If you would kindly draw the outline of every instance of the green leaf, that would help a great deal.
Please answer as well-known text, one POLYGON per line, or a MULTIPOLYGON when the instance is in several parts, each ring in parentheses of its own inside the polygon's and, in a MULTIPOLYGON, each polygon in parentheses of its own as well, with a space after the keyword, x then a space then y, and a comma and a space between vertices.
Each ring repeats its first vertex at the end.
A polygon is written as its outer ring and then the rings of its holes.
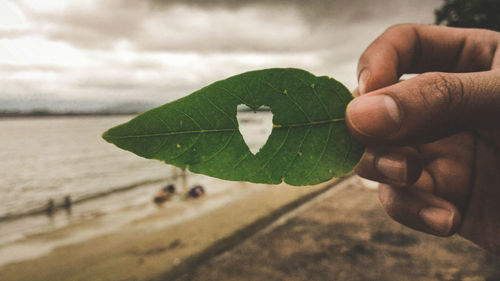
POLYGON ((317 77, 301 69, 267 69, 244 73, 214 83, 185 97, 146 112, 128 122, 113 128, 102 134, 105 140, 145 158, 157 159, 179 167, 187 167, 190 171, 228 180, 275 184, 283 182, 293 185, 306 185, 317 184, 349 173, 359 161, 364 149, 362 145, 354 141, 347 129, 344 118, 346 106, 353 97, 349 91, 339 82, 326 76, 317 77), (269 106, 273 114, 273 129, 266 143, 256 155, 252 154, 239 131, 236 116, 238 104, 244 104, 255 110, 264 105, 269 106))

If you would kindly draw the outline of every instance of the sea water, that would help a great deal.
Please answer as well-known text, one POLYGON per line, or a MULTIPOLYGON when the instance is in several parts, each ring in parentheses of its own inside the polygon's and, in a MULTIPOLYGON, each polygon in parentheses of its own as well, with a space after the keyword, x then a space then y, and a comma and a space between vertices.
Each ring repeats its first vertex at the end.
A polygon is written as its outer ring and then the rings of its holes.
MULTIPOLYGON (((111 116, 107 117, 57 117, 0 119, 0 236, 0 265, 19 260, 39 256, 50 251, 56 247, 74 243, 112 231, 137 219, 145 217, 157 211, 157 207, 152 202, 153 195, 163 186, 170 183, 175 183, 180 194, 192 185, 201 184, 205 187, 208 196, 201 205, 178 199, 167 203, 166 208, 175 208, 179 215, 161 222, 161 227, 183 221, 228 203, 235 199, 261 187, 256 186, 246 190, 237 190, 245 186, 188 172, 184 180, 180 170, 159 161, 144 159, 105 142, 100 135, 107 129, 130 119, 134 116, 111 116), (73 225, 77 225, 96 218, 100 219, 96 227, 82 230, 55 240, 39 242, 28 238, 73 225), (53 200, 56 206, 61 206, 68 195, 74 203, 72 208, 67 210, 60 208, 53 214, 49 215, 44 212, 49 200, 53 200)), ((247 144, 254 152, 265 142, 271 130, 272 116, 271 112, 238 112, 238 119, 247 144)))

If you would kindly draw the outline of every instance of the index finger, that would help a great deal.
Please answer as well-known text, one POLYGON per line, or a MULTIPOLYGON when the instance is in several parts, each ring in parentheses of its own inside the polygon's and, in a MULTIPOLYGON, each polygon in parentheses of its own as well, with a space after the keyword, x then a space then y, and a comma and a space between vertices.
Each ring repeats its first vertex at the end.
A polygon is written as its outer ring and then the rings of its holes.
POLYGON ((453 72, 469 72, 489 70, 500 38, 499 33, 493 31, 478 29, 453 28, 440 26, 409 24, 403 24, 390 27, 367 48, 360 58, 358 65, 359 92, 362 94, 391 85, 397 82, 401 75, 408 73, 420 73, 432 71, 453 72))

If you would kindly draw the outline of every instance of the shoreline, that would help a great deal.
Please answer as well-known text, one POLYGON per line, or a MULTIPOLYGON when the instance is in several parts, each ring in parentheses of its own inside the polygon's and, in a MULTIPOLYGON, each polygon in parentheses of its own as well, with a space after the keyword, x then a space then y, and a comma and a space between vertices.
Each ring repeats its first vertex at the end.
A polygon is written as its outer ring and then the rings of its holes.
MULTIPOLYGON (((143 217, 132 220, 129 224, 112 232, 78 242, 60 246, 40 257, 11 263, 0 267, 0 280, 77 280, 116 279, 130 278, 129 272, 123 272, 123 268, 128 268, 140 279, 153 278, 176 266, 189 257, 213 245, 216 241, 231 236, 234 232, 267 216, 276 210, 300 198, 314 193, 333 182, 331 181, 312 187, 291 187, 284 184, 276 186, 256 185, 245 183, 230 183, 241 187, 249 192, 238 198, 225 198, 222 193, 211 198, 202 198, 192 202, 194 213, 187 219, 168 224, 168 218, 179 216, 179 211, 171 208, 161 208, 143 217), (220 200, 221 204, 200 214, 196 209, 200 210, 212 199, 220 200), (82 271, 81 264, 86 264, 86 269, 82 271)), ((54 238, 93 224, 91 220, 80 226, 69 226, 69 229, 63 229, 29 238, 41 244, 54 238)))
POLYGON ((0 112, 0 120, 5 119, 31 118, 60 117, 102 117, 125 116, 132 116, 140 114, 142 112, 135 112, 113 113, 108 113, 102 112, 104 113, 82 112, 65 112, 59 113, 55 112, 39 113, 27 113, 5 112, 0 112))
MULTIPOLYGON (((104 191, 87 195, 79 198, 75 200, 71 199, 71 205, 77 205, 88 201, 97 199, 108 196, 114 194, 131 190, 135 188, 140 188, 152 184, 156 184, 160 183, 165 182, 174 178, 175 176, 168 177, 148 180, 142 181, 104 191)), ((8 222, 11 221, 31 216, 39 215, 49 212, 46 205, 27 210, 27 212, 14 214, 8 214, 0 216, 0 223, 8 222)), ((68 208, 65 208, 63 198, 56 198, 52 211, 55 213, 61 211, 70 211, 72 207, 68 208)), ((54 214, 47 214, 48 217, 54 214)))
POLYGON ((0 266, 12 262, 41 256, 55 248, 69 244, 83 241, 97 236, 114 232, 130 224, 134 221, 155 216, 164 209, 178 213, 175 217, 165 217, 162 223, 171 225, 193 217, 198 212, 202 214, 247 194, 262 189, 257 186, 253 189, 241 189, 243 185, 195 174, 191 174, 183 181, 182 176, 172 177, 176 180, 164 181, 160 183, 150 183, 120 192, 115 192, 77 204, 70 209, 58 210, 49 215, 44 213, 2 222, 0 230, 0 266), (152 199, 154 195, 164 184, 180 181, 181 186, 189 181, 204 185, 207 189, 208 195, 201 200, 185 200, 184 192, 187 191, 182 188, 169 201, 162 204, 155 204, 152 199), (56 238, 45 240, 43 246, 31 237, 49 237, 53 236, 56 238), (64 233, 61 235, 53 235, 51 234, 64 233), (74 230, 81 227, 81 231, 74 230), (25 252, 24 249, 32 249, 25 252))
MULTIPOLYGON (((498 280, 500 260, 461 237, 441 238, 413 231, 389 219, 378 203, 376 191, 354 175, 311 187, 294 187, 283 184, 276 186, 235 183, 251 191, 216 208, 200 213, 199 208, 209 201, 222 198, 224 194, 190 201, 196 215, 184 220, 168 224, 165 220, 182 215, 176 209, 162 208, 150 215, 133 220, 122 229, 83 241, 59 247, 44 256, 13 263, 0 268, 0 280, 184 280, 326 280, 336 275, 339 280, 385 280, 389 276, 401 280, 498 280)), ((56 236, 64 235, 68 229, 31 238, 42 243, 56 236)), ((74 231, 83 226, 71 226, 74 231)))

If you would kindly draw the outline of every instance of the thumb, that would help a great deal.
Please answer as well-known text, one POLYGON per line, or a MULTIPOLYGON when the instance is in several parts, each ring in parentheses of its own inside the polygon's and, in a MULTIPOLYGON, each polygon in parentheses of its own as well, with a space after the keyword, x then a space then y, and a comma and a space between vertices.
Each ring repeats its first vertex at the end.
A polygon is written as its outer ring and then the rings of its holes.
POLYGON ((433 141, 457 132, 477 128, 498 128, 500 121, 500 69, 491 71, 457 74, 449 73, 426 73, 405 81, 380 89, 354 99, 347 107, 346 116, 347 124, 354 137, 367 144, 389 144, 408 145, 433 141))

